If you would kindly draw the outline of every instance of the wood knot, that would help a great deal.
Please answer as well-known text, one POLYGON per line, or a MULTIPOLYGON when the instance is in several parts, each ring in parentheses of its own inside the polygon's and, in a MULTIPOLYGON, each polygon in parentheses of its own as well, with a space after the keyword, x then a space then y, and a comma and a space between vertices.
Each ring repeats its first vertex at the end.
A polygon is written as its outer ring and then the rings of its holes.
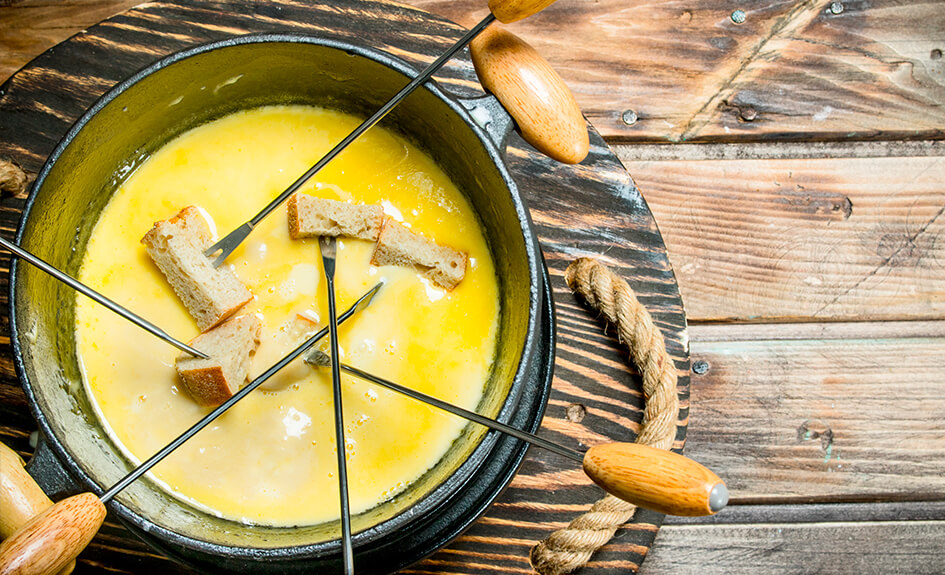
POLYGON ((847 220, 852 216, 854 205, 848 196, 831 192, 812 190, 801 184, 795 184, 793 189, 784 188, 779 191, 780 197, 779 202, 793 207, 802 213, 818 216, 826 216, 830 219, 837 220, 847 220))
POLYGON ((15 163, 11 160, 0 158, 0 193, 7 195, 20 195, 25 192, 28 180, 26 173, 15 163))

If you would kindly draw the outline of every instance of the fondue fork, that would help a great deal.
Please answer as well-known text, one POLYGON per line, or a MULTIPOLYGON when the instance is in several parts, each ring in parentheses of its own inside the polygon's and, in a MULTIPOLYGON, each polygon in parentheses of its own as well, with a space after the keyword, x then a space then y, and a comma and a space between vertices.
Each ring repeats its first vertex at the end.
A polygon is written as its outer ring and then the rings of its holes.
MULTIPOLYGON (((0 544, 0 575, 37 575, 57 572, 76 557, 92 539, 104 520, 106 513, 105 504, 197 433, 216 419, 283 368, 327 335, 330 331, 327 326, 308 339, 250 383, 116 483, 100 497, 90 492, 78 494, 58 502, 33 518, 0 544)), ((366 293, 332 323, 341 324, 368 305, 383 284, 379 283, 366 293)))
POLYGON ((89 287, 12 242, 0 237, 0 245, 18 257, 24 260, 63 283, 152 334, 181 350, 197 357, 208 359, 207 355, 176 339, 157 326, 89 287))
POLYGON ((495 20, 505 23, 511 23, 535 14, 554 2, 556 0, 488 0, 490 13, 444 53, 429 65, 376 112, 364 121, 258 213, 203 252, 208 258, 219 252, 213 263, 214 267, 219 267, 226 259, 246 238, 261 221, 299 189, 313 176, 365 132, 375 125, 403 100, 420 86, 428 81, 445 63, 474 39, 495 20))
POLYGON ((336 366, 340 365, 338 346, 337 323, 334 318, 335 310, 335 292, 334 279, 336 263, 337 238, 330 236, 320 236, 319 243, 325 276, 328 297, 330 340, 333 400, 340 501, 342 536, 342 554, 345 575, 353 575, 354 571, 352 542, 351 538, 350 515, 346 461, 346 443, 344 435, 344 427, 340 373, 340 369, 336 366))
POLYGON ((715 514, 728 504, 728 491, 726 485, 712 471, 691 459, 673 452, 633 443, 613 443, 596 446, 583 453, 505 424, 337 361, 320 350, 314 349, 305 355, 306 363, 321 367, 338 365, 343 370, 357 377, 377 384, 422 402, 566 457, 581 464, 586 474, 607 492, 619 498, 641 507, 672 515, 697 516, 715 514))

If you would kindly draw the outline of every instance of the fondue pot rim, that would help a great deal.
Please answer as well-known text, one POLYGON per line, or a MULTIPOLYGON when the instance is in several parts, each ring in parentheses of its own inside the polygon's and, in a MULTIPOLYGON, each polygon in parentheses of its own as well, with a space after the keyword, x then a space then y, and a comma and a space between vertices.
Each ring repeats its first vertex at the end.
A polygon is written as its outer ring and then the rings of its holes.
MULTIPOLYGON (((534 353, 541 315, 546 313, 550 327, 547 342, 551 365, 539 377, 542 381, 541 399, 530 424, 533 431, 540 425, 549 392, 554 353, 554 323, 550 287, 529 213, 510 174, 500 149, 506 142, 510 124, 507 118, 494 118, 492 129, 478 125, 464 103, 472 102, 451 95, 432 80, 423 86, 461 118, 478 139, 505 181, 521 227, 530 277, 528 325, 512 385, 496 419, 507 422, 513 418, 518 408, 518 395, 530 374, 524 372, 536 367, 530 364, 534 353)), ((143 79, 170 65, 211 51, 249 44, 282 43, 310 44, 344 51, 383 65, 409 78, 416 74, 416 70, 395 56, 384 51, 337 40, 301 34, 267 33, 241 36, 203 44, 170 54, 120 82, 98 99, 74 124, 49 156, 36 179, 26 200, 16 233, 17 244, 22 241, 37 193, 63 153, 87 124, 104 108, 120 95, 143 79)), ((295 546, 271 548, 240 547, 202 541, 160 526, 125 505, 117 498, 109 502, 109 508, 138 530, 163 536, 162 546, 170 542, 210 553, 239 558, 293 559, 311 555, 316 550, 341 548, 338 540, 295 546)), ((34 415, 52 453, 73 481, 78 478, 80 483, 101 494, 101 489, 61 443, 40 406, 29 379, 23 359, 16 309, 18 259, 11 263, 9 292, 11 332, 15 367, 34 415)), ((412 521, 412 510, 420 510, 468 466, 478 466, 477 454, 489 454, 501 437, 493 432, 483 436, 468 458, 456 470, 400 514, 356 534, 353 539, 356 546, 364 545, 378 537, 378 527, 412 521)), ((505 464, 506 472, 500 483, 505 487, 523 460, 527 446, 516 439, 515 455, 505 464)), ((501 491, 501 486, 464 523, 464 528, 481 515, 501 491)), ((453 495, 440 493, 439 497, 427 510, 435 509, 452 501, 453 495)), ((458 530, 439 544, 444 544, 457 535, 458 530)), ((489 106, 493 116, 500 106, 489 106)), ((462 484, 451 487, 462 490, 462 484)))

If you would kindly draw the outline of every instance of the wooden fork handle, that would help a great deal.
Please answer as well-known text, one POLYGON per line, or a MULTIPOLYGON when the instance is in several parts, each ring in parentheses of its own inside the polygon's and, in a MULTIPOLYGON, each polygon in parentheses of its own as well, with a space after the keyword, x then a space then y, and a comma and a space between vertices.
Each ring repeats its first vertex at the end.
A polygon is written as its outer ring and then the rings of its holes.
POLYGON ((691 459, 669 451, 633 443, 613 443, 591 447, 584 456, 584 470, 591 479, 609 493, 636 505, 667 514, 687 516, 698 516, 711 515, 724 508, 728 501, 728 491, 723 481, 712 471, 691 459))
POLYGON ((83 493, 60 501, 30 520, 15 533, 0 544, 0 575, 54 575, 75 559, 94 537, 105 518, 106 510, 99 498, 91 493, 83 493))
MULTIPOLYGON (((24 468, 24 461, 11 449, 0 442, 0 540, 7 540, 32 519, 53 506, 52 502, 24 468)), ((61 575, 68 575, 73 571, 75 564, 74 560, 70 560, 63 568, 52 572, 61 575)))
POLYGON ((472 59, 482 86, 494 94, 515 121, 524 139, 541 152, 556 160, 570 164, 580 163, 589 151, 589 136, 584 118, 572 93, 551 66, 537 51, 524 41, 494 24, 483 31, 470 44, 472 59))
POLYGON ((490 11, 500 22, 509 23, 523 19, 539 12, 554 2, 556 0, 489 0, 488 4, 490 11))

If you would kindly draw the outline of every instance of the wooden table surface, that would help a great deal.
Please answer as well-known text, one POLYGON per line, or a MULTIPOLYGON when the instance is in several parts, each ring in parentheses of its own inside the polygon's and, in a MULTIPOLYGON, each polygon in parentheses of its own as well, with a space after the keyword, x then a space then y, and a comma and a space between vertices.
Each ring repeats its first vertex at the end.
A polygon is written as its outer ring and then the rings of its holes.
MULTIPOLYGON (((668 518, 639 573, 945 573, 945 378, 941 374, 945 349, 945 11, 938 0, 783 1, 561 0, 546 11, 511 28, 538 48, 561 71, 588 117, 616 151, 642 191, 661 228, 687 309, 693 368, 687 454, 719 471, 733 492, 730 509, 710 519, 668 518)), ((136 4, 136 0, 0 0, 0 82, 41 52, 86 27, 136 4)), ((469 26, 485 13, 480 0, 414 0, 410 3, 469 26)))

